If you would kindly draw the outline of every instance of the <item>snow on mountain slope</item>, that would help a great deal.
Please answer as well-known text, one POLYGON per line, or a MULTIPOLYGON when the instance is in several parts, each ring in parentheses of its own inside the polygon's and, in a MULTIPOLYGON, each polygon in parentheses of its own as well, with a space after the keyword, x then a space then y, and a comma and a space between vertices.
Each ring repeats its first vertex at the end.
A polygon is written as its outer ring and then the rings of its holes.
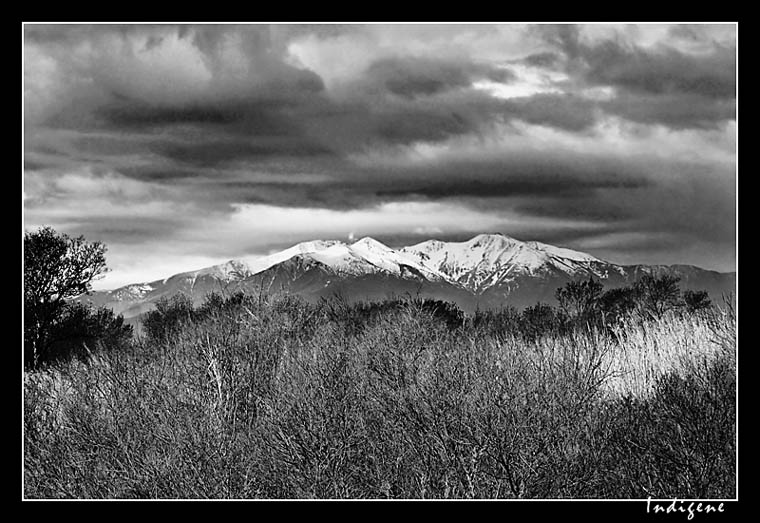
POLYGON ((397 250, 393 249, 368 236, 350 244, 335 240, 319 240, 303 242, 284 250, 269 255, 231 260, 225 263, 176 275, 162 281, 131 285, 111 292, 114 298, 122 300, 137 300, 171 280, 184 281, 192 290, 199 278, 208 277, 227 283, 244 280, 289 260, 299 258, 316 262, 338 275, 355 276, 374 274, 387 274, 402 278, 420 278, 433 282, 445 282, 472 292, 480 293, 495 285, 508 282, 520 276, 537 276, 553 270, 572 275, 591 274, 604 277, 609 267, 617 267, 587 254, 538 242, 523 242, 501 234, 481 234, 463 242, 446 242, 431 240, 397 250))
POLYGON ((213 266, 188 273, 186 275, 195 279, 201 276, 211 276, 219 279, 223 281, 228 281, 249 275, 251 270, 247 264, 239 260, 231 260, 223 264, 213 266))
POLYGON ((390 248, 380 242, 369 237, 366 237, 354 243, 349 247, 351 251, 373 265, 385 271, 400 277, 404 273, 403 266, 410 267, 421 273, 428 279, 432 281, 447 280, 446 276, 436 270, 421 263, 412 255, 399 251, 390 248))
POLYGON ((338 274, 351 275, 357 276, 358 275, 380 272, 381 269, 362 257, 360 254, 351 249, 351 247, 343 243, 339 243, 324 249, 304 255, 304 258, 311 259, 319 262, 338 274))
POLYGON ((126 286, 114 291, 114 297, 120 300, 126 301, 127 300, 137 300, 142 298, 154 289, 153 285, 142 283, 144 284, 134 284, 126 286))
POLYGON ((523 242, 501 234, 481 234, 469 240, 460 242, 427 241, 400 249, 393 249, 367 236, 351 244, 333 240, 304 242, 267 256, 248 257, 146 283, 138 283, 107 291, 97 291, 80 299, 95 306, 108 306, 118 313, 130 317, 144 313, 159 299, 181 292, 201 301, 208 292, 220 289, 260 291, 264 282, 271 287, 314 297, 337 290, 364 299, 368 296, 381 297, 388 293, 423 292, 426 296, 453 301, 468 310, 501 305, 507 300, 515 306, 527 306, 541 300, 550 302, 557 287, 570 280, 594 275, 612 286, 629 284, 641 275, 656 271, 670 271, 682 277, 687 289, 706 289, 716 297, 735 288, 735 275, 712 272, 689 266, 620 266, 577 251, 533 241, 523 242))
POLYGON ((358 276, 363 274, 386 273, 401 276, 404 272, 403 266, 411 267, 431 280, 446 280, 445 275, 418 262, 414 256, 392 249, 368 236, 352 244, 346 244, 336 240, 303 242, 282 251, 263 257, 250 257, 232 260, 223 264, 181 274, 193 282, 199 277, 210 276, 226 282, 242 279, 262 272, 276 265, 296 257, 318 262, 338 274, 358 276))
POLYGON ((342 242, 335 240, 315 240, 300 243, 287 249, 283 250, 264 257, 249 257, 239 260, 247 265, 251 274, 256 274, 268 269, 277 264, 285 261, 295 256, 313 253, 323 251, 337 245, 343 245, 342 242))
POLYGON ((525 244, 532 248, 545 253, 553 257, 562 258, 580 262, 591 262, 606 263, 588 254, 565 248, 558 247, 535 241, 524 242, 525 244))
POLYGON ((402 252, 415 256, 419 262, 473 291, 481 292, 492 286, 512 279, 518 276, 537 275, 544 271, 557 270, 570 274, 586 273, 599 275, 594 265, 607 263, 592 256, 568 249, 556 247, 538 242, 524 242, 499 234, 481 234, 467 241, 461 242, 444 242, 432 240, 401 249, 402 252))
POLYGON ((201 276, 210 276, 226 282, 241 279, 261 272, 298 255, 307 254, 325 250, 342 242, 336 241, 327 241, 318 240, 303 242, 284 250, 265 256, 258 256, 232 260, 225 263, 177 275, 186 277, 194 281, 201 276))

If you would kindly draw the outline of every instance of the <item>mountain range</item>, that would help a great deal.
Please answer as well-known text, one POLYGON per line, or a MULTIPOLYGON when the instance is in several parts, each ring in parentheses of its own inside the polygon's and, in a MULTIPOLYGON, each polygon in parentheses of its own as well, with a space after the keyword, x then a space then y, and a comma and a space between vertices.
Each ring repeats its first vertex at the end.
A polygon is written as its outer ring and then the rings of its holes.
POLYGON ((569 281, 592 277, 601 281, 608 288, 629 285, 645 274, 669 273, 681 277, 681 289, 706 290, 714 301, 736 290, 736 272, 722 273, 687 265, 618 265, 578 251, 533 241, 521 241, 498 233, 478 235, 465 242, 447 242, 431 240, 395 250, 368 236, 350 244, 335 240, 308 241, 264 257, 244 258, 146 283, 137 283, 107 291, 96 291, 80 297, 80 301, 98 306, 107 306, 128 319, 137 317, 151 309, 159 299, 183 292, 199 304, 209 292, 295 293, 310 301, 338 294, 349 300, 379 300, 395 295, 409 294, 455 302, 465 311, 511 305, 521 308, 538 302, 555 303, 554 291, 569 281))

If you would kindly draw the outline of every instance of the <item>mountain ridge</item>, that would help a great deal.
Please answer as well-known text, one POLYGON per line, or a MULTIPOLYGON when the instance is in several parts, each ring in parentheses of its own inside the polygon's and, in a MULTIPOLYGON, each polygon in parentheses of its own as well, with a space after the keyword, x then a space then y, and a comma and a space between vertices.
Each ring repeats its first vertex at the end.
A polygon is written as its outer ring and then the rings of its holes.
POLYGON ((433 239, 395 250, 368 236, 351 243, 334 240, 315 240, 304 242, 266 256, 233 259, 221 264, 181 273, 150 282, 136 283, 105 291, 95 291, 78 299, 89 304, 107 306, 128 318, 138 316, 150 309, 162 297, 182 292, 199 302, 210 292, 215 291, 291 292, 312 300, 338 293, 351 300, 381 299, 389 295, 410 292, 455 302, 465 310, 513 305, 520 307, 541 301, 552 302, 555 289, 570 280, 593 277, 612 287, 627 285, 644 274, 668 272, 682 277, 682 287, 707 290, 714 299, 735 289, 735 272, 722 273, 688 265, 618 265, 579 251, 535 241, 522 241, 500 233, 483 233, 465 241, 449 242, 433 239))

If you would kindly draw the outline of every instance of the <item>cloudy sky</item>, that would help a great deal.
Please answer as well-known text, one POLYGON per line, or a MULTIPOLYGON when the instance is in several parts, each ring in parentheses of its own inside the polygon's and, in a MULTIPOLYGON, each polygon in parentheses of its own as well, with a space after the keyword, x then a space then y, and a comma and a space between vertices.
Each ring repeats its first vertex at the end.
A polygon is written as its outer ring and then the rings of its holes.
POLYGON ((735 271, 736 193, 736 25, 452 25, 24 25, 24 228, 44 226, 107 243, 110 272, 95 289, 151 280, 244 256, 269 253, 308 239, 357 239, 369 235, 395 248, 428 239, 463 240, 482 232, 500 232, 524 240, 537 240, 581 250, 617 263, 685 263, 722 271, 735 271))

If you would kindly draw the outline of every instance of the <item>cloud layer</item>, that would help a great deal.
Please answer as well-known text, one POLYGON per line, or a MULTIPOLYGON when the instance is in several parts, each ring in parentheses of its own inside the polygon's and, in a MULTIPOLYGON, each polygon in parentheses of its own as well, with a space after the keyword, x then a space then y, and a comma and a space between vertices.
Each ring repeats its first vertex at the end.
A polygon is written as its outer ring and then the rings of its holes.
POLYGON ((266 252, 306 238, 369 234, 399 244, 434 236, 448 240, 488 230, 589 250, 594 255, 626 263, 690 263, 720 270, 735 270, 736 31, 734 25, 346 25, 282 25, 25 25, 24 34, 24 204, 26 227, 48 225, 109 244, 112 273, 101 285, 125 283, 138 276, 162 278, 171 258, 179 270, 190 264, 266 252), (140 268, 132 260, 141 252, 146 261, 140 268))

